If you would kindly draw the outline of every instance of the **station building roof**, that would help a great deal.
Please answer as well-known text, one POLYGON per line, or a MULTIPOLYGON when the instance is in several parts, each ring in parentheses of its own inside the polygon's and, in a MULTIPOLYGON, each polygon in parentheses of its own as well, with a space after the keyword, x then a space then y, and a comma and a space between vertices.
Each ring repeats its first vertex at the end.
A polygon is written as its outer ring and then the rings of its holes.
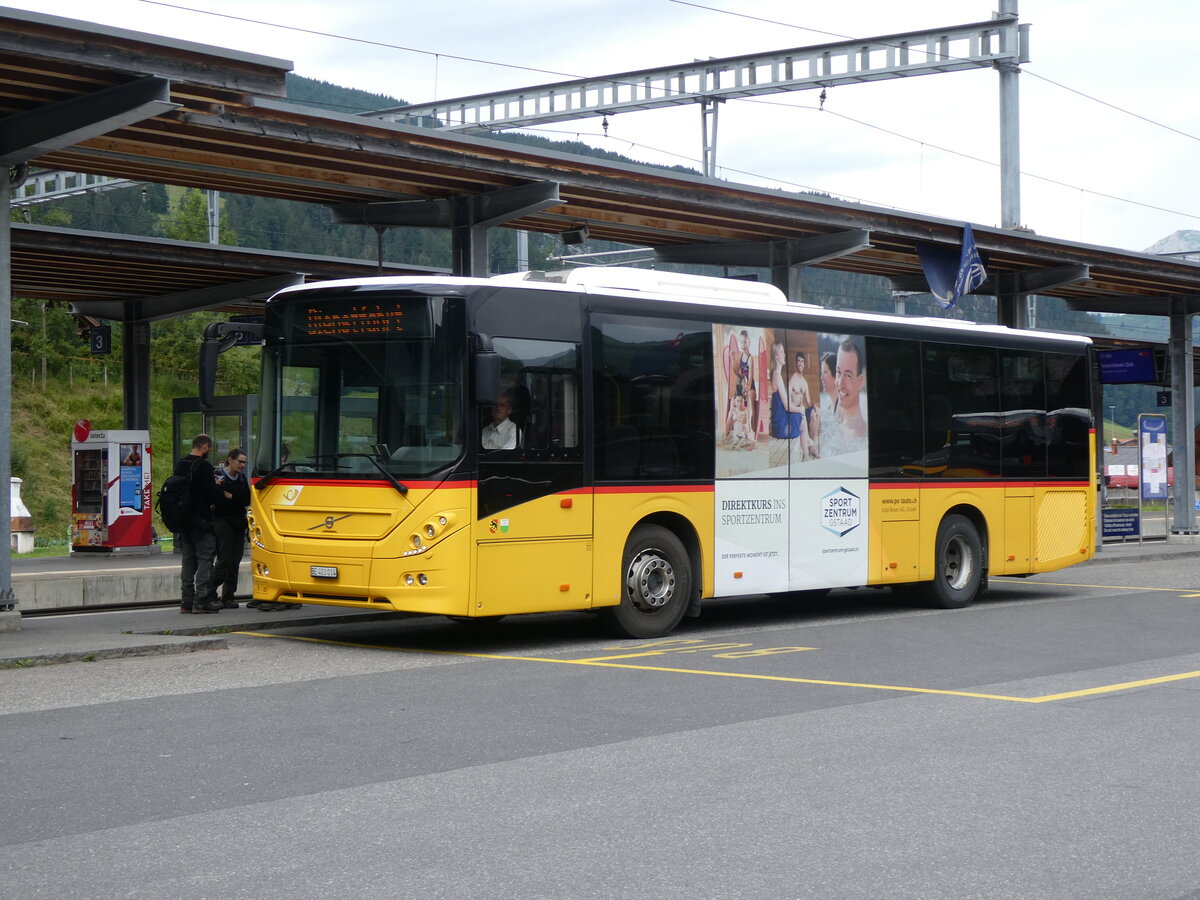
MULTIPOLYGON (((556 201, 503 222, 504 227, 557 234, 586 224, 591 237, 673 252, 708 244, 716 252, 743 245, 786 242, 812 245, 806 264, 891 278, 896 286, 923 282, 917 244, 959 246, 962 222, 716 180, 643 166, 535 149, 514 143, 399 125, 371 117, 335 113, 290 103, 284 81, 290 62, 33 13, 0 9, 0 146, 0 160, 21 157, 34 166, 340 206, 395 201, 452 200, 543 183, 557 186, 556 201), (137 118, 97 134, 82 132, 62 146, 38 141, 48 122, 70 133, 71 110, 144 91, 147 97, 137 118)), ((987 259, 994 289, 1062 297, 1078 309, 1156 314, 1200 309, 1200 263, 1060 240, 1027 232, 973 225, 977 245, 987 259)), ((66 233, 16 227, 12 263, 22 293, 100 303, 112 298, 88 295, 84 282, 114 297, 128 288, 115 273, 107 284, 93 254, 91 268, 80 263, 89 235, 73 246, 66 233), (81 285, 67 284, 74 272, 81 285)), ((127 259, 141 270, 141 295, 158 296, 228 279, 224 249, 193 269, 190 280, 151 262, 153 242, 112 243, 136 249, 127 259)), ((262 251, 230 255, 247 263, 262 251)))

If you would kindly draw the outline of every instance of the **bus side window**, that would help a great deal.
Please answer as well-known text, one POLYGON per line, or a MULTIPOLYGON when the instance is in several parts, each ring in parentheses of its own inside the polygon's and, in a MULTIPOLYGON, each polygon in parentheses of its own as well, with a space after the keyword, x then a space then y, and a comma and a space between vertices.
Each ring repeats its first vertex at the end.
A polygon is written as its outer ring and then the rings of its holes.
POLYGON ((926 400, 925 474, 932 476, 978 478, 1001 476, 1001 435, 999 378, 997 368, 997 351, 993 348, 943 344, 925 343, 923 347, 924 361, 924 389, 926 400))
POLYGON ((1002 385, 1001 405, 1003 412, 1002 439, 1002 470, 1005 478, 1041 478, 1047 474, 1046 403, 1042 353, 1020 350, 1000 350, 1002 385))
POLYGON ((712 406, 713 374, 711 325, 698 323, 598 316, 593 332, 596 448, 595 463, 598 480, 627 481, 662 481, 712 478, 714 472, 715 412, 712 406))
POLYGON ((1074 405, 1082 397, 1087 397, 1087 371, 1084 357, 1046 353, 1045 358, 1047 409, 1047 431, 1049 466, 1049 475, 1082 478, 1088 477, 1089 442, 1092 423, 1090 410, 1074 405))
POLYGON ((511 418, 517 427, 519 436, 516 449, 523 452, 527 458, 564 460, 578 460, 581 456, 579 422, 579 347, 573 343, 507 337, 494 339, 494 348, 501 357, 501 391, 512 400, 511 418))
POLYGON ((869 474, 874 477, 918 477, 922 475, 921 460, 923 453, 923 416, 920 350, 916 342, 879 338, 867 338, 866 356, 871 362, 871 373, 867 382, 870 436, 869 441, 869 474))

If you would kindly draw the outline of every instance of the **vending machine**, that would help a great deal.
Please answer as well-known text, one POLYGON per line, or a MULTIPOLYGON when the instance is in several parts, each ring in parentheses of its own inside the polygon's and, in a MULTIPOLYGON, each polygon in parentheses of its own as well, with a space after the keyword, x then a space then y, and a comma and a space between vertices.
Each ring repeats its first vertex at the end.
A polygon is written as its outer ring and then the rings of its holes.
POLYGON ((85 419, 75 425, 72 443, 72 552, 111 552, 135 550, 147 551, 154 547, 152 527, 151 473, 149 432, 144 430, 94 431, 85 419))

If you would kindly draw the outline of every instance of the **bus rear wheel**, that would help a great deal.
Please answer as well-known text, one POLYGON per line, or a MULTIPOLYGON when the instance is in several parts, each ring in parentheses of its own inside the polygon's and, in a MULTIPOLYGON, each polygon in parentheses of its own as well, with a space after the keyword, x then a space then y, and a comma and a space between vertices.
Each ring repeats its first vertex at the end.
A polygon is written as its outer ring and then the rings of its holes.
POLYGON ((609 626, 623 636, 634 638, 654 637, 670 633, 679 623, 686 612, 691 594, 692 571, 689 557, 681 541, 666 528, 654 525, 644 525, 635 528, 626 544, 622 567, 622 595, 620 604, 602 610, 609 626))
POLYGON ((951 514, 943 520, 938 529, 935 551, 935 576, 933 581, 922 583, 919 588, 921 597, 926 605, 937 608, 952 609, 966 607, 976 598, 983 580, 983 545, 976 526, 966 516, 951 514))

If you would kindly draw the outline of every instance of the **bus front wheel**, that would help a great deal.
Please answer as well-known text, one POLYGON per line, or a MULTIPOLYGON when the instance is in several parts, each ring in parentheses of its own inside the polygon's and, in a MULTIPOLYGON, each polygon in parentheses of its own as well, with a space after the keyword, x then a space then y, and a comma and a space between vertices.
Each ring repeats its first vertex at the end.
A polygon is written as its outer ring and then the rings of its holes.
POLYGON ((626 545, 622 566, 622 596, 619 605, 604 608, 603 612, 610 626, 621 635, 633 638, 653 637, 669 633, 679 624, 687 609, 691 593, 692 571, 689 557, 681 541, 665 527, 644 524, 634 529, 626 545))
POLYGON ((983 547, 978 531, 970 519, 953 513, 944 519, 938 529, 935 552, 935 580, 920 584, 920 593, 923 601, 929 606, 946 609, 963 608, 975 599, 983 580, 983 547))

